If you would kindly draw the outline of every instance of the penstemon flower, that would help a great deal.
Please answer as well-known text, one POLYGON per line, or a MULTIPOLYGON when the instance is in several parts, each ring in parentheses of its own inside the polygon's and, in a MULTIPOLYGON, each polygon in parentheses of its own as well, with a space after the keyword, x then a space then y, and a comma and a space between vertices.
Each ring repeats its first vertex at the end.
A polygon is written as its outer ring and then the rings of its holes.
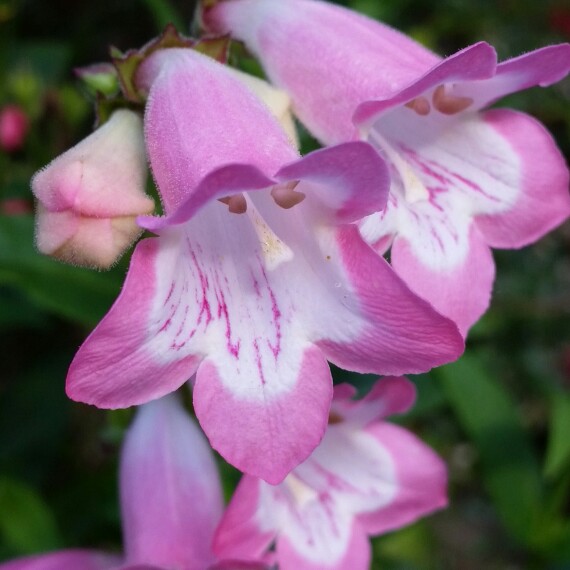
POLYGON ((568 169, 551 136, 539 122, 524 114, 507 109, 484 110, 488 105, 507 94, 538 85, 545 87, 564 78, 570 69, 570 44, 546 47, 497 65, 494 49, 482 41, 444 60, 397 31, 345 9, 315 0, 231 0, 219 3, 205 13, 205 21, 214 32, 231 32, 259 57, 272 81, 291 95, 295 113, 320 141, 328 145, 361 138, 372 143, 391 166, 392 181, 388 208, 362 220, 361 234, 382 254, 391 246, 392 266, 414 291, 431 303, 438 311, 454 320, 464 334, 488 307, 494 275, 494 265, 489 247, 518 248, 533 242, 569 217, 568 169))
POLYGON ((108 269, 140 235, 141 229, 136 223, 137 215, 153 213, 155 203, 145 193, 147 171, 141 119, 135 112, 127 110, 117 110, 107 122, 88 137, 54 160, 35 175, 32 181, 32 189, 38 201, 36 239, 38 248, 41 252, 70 263, 108 269))
POLYGON ((352 222, 386 206, 388 175, 383 160, 367 143, 353 142, 316 152, 301 159, 280 126, 264 105, 225 67, 191 50, 171 49, 155 52, 138 68, 138 88, 150 92, 145 115, 146 142, 153 173, 165 207, 165 218, 140 218, 141 225, 159 235, 137 244, 124 288, 114 307, 81 347, 70 368, 66 389, 71 398, 103 407, 124 407, 152 400, 176 389, 195 374, 194 405, 199 420, 214 448, 238 468, 277 484, 317 446, 326 428, 333 386, 327 360, 356 371, 395 374, 420 371, 459 357, 464 345, 455 325, 410 292, 389 266, 366 245, 352 222))
MULTIPOLYGON (((0 565, 0 570, 166 570, 174 568, 181 570, 232 569, 242 567, 228 561, 217 562, 212 549, 212 538, 223 511, 222 493, 216 465, 210 449, 202 433, 183 408, 177 396, 171 395, 140 408, 126 436, 121 454, 120 487, 125 555, 121 556, 86 550, 66 550, 14 560, 0 565)), ((242 568, 262 570, 266 567, 260 562, 252 561, 242 568)))
POLYGON ((367 537, 396 529, 446 505, 446 467, 433 451, 404 429, 383 421, 386 416, 407 411, 416 397, 413 385, 403 377, 379 380, 368 395, 360 401, 352 401, 355 390, 347 384, 336 386, 328 428, 323 440, 308 460, 299 466, 277 487, 250 476, 244 475, 219 526, 214 543, 214 550, 222 556, 257 559, 275 545, 274 560, 281 570, 368 570, 370 562, 370 548, 367 537))

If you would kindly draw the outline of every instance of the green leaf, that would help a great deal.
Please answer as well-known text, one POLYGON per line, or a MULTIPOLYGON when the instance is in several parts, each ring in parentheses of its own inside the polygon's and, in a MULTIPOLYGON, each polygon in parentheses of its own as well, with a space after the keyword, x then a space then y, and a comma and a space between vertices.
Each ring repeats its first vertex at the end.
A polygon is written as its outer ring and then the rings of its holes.
POLYGON ((557 394, 553 402, 550 421, 550 431, 545 463, 544 470, 544 474, 549 478, 554 478, 562 474, 570 465, 570 395, 564 394, 557 394))
POLYGON ((457 362, 437 370, 437 375, 460 424, 476 446, 480 456, 484 483, 505 526, 515 538, 528 545, 532 542, 541 504, 541 481, 538 461, 512 400, 500 384, 481 364, 474 352, 464 356, 457 362))
POLYGON ((123 276, 124 269, 118 267, 109 272, 103 273, 91 270, 69 266, 37 253, 33 245, 33 218, 29 216, 0 216, 0 285, 11 285, 26 295, 39 306, 54 313, 89 326, 96 324, 101 318, 117 296, 123 276))
POLYGON ((7 332, 0 337, 6 355, 15 356, 13 362, 9 356, 2 380, 0 407, 0 473, 16 479, 23 479, 29 483, 38 486, 50 484, 50 473, 57 471, 66 442, 66 432, 69 428, 71 401, 65 396, 64 387, 66 372, 73 354, 73 349, 60 350, 50 338, 50 329, 46 329, 36 336, 43 346, 33 343, 22 348, 19 339, 26 338, 30 340, 35 338, 12 330, 12 339, 7 332), (28 354, 27 359, 23 354, 18 355, 19 349, 28 354))
POLYGON ((44 326, 47 321, 45 313, 43 313, 36 307, 30 304, 24 296, 19 295, 17 291, 0 286, 0 332, 11 330, 16 327, 21 327, 38 328, 44 326))
POLYGON ((421 569, 426 568, 434 568, 434 545, 433 538, 425 521, 420 521, 389 534, 375 537, 372 541, 374 560, 379 561, 376 567, 384 569, 393 567, 421 569))
POLYGON ((0 532, 4 540, 13 551, 15 555, 22 555, 51 550, 61 546, 61 542, 54 518, 49 508, 35 490, 23 483, 6 478, 0 478, 0 532))

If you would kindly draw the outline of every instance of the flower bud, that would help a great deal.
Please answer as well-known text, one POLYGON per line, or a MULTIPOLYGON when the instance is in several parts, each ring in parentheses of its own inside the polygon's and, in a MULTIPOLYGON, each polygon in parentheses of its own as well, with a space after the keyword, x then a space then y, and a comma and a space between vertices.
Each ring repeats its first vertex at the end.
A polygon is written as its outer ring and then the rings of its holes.
POLYGON ((110 267, 143 231, 136 225, 136 216, 153 212, 154 203, 144 192, 147 174, 142 122, 136 113, 126 110, 117 110, 109 121, 77 145, 57 158, 35 175, 32 181, 32 190, 38 200, 36 237, 37 247, 43 253, 73 264, 105 269, 110 267))

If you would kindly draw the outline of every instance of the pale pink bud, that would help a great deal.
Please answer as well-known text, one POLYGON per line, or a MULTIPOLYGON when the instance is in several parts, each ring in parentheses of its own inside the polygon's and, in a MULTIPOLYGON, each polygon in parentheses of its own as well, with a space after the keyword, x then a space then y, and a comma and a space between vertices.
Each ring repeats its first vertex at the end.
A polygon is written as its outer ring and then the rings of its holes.
POLYGON ((0 148, 6 152, 13 152, 19 150, 23 145, 28 131, 29 125, 28 118, 22 109, 16 105, 7 105, 0 110, 0 148))
POLYGON ((146 161, 141 117, 129 110, 119 110, 114 113, 109 121, 81 142, 53 161, 35 175, 32 181, 32 191, 38 199, 36 236, 37 247, 41 252, 73 264, 101 268, 109 268, 143 231, 136 225, 136 216, 153 212, 154 202, 145 194, 146 172, 146 161))

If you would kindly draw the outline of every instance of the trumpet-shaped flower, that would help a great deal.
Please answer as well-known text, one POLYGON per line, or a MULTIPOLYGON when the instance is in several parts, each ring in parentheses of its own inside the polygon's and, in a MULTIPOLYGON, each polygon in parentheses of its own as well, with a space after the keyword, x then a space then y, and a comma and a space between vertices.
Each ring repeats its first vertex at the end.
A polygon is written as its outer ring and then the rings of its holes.
POLYGON ((415 389, 409 381, 402 377, 380 379, 366 397, 359 401, 351 401, 355 391, 350 385, 338 385, 335 389, 328 428, 323 440, 308 460, 299 466, 277 487, 250 476, 244 476, 226 511, 216 534, 214 549, 220 555, 257 559, 275 543, 275 560, 281 570, 368 570, 370 562, 370 549, 366 535, 376 535, 411 523, 423 516, 446 505, 446 467, 433 451, 404 429, 383 421, 386 416, 407 411, 415 399, 415 389))
POLYGON ((141 233, 141 229, 136 223, 136 216, 151 213, 154 209, 154 203, 145 193, 145 186, 147 170, 141 118, 136 113, 126 110, 118 110, 111 117, 108 122, 74 147, 58 157, 35 175, 32 181, 32 189, 38 201, 36 239, 38 248, 41 252, 70 263, 100 268, 108 268, 116 261, 141 233))
MULTIPOLYGON (((204 570, 208 568, 233 568, 228 562, 217 564, 212 548, 213 535, 223 510, 221 488, 216 465, 208 444, 197 425, 192 421, 174 394, 164 398, 146 405, 139 410, 123 444, 120 471, 120 487, 125 555, 121 556, 86 550, 68 550, 14 560, 0 565, 0 570, 153 570, 204 570)), ((249 568, 262 570, 265 566, 251 561, 249 568)))
POLYGON ((414 291, 432 303, 441 313, 455 320, 464 334, 488 307, 495 267, 488 247, 519 248, 534 241, 569 217, 568 169, 550 134, 532 117, 507 109, 484 110, 488 105, 503 96, 536 85, 547 86, 562 79, 570 70, 570 44, 550 46, 498 64, 494 49, 486 43, 478 43, 444 60, 391 28, 340 7, 312 0, 269 1, 265 0, 232 0, 218 4, 205 13, 206 22, 215 32, 231 32, 259 57, 273 83, 289 92, 298 118, 326 145, 362 138, 369 141, 390 164, 392 181, 388 208, 362 220, 361 233, 382 254, 391 245, 392 266, 414 291))
POLYGON ((138 82, 149 94, 145 118, 146 140, 152 169, 164 203, 166 217, 141 219, 141 224, 159 235, 138 243, 121 296, 76 355, 69 372, 67 390, 71 398, 104 407, 123 407, 155 399, 179 387, 195 374, 194 405, 198 418, 213 447, 239 468, 276 484, 311 453, 325 431, 333 388, 327 359, 350 370, 393 373, 423 370, 458 357, 464 345, 456 327, 411 292, 384 261, 365 244, 352 222, 385 206, 389 178, 383 160, 367 143, 354 142, 323 150, 300 159, 283 130, 262 102, 223 66, 191 50, 171 49, 156 52, 139 69, 138 82))

